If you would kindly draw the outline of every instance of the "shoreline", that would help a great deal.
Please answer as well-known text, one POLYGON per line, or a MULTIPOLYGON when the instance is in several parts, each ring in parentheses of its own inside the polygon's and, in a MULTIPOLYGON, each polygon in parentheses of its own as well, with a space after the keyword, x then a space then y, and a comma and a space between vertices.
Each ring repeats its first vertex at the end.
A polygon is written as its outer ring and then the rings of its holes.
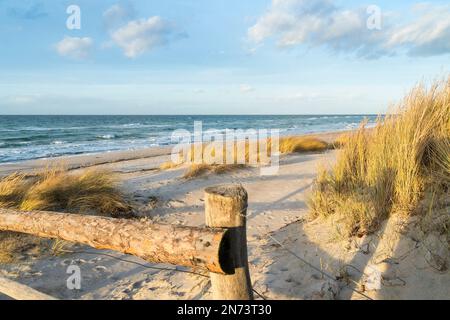
MULTIPOLYGON (((60 156, 52 158, 45 158, 6 163, 0 164, 0 177, 8 175, 18 171, 30 173, 37 170, 50 166, 64 165, 69 170, 73 170, 87 168, 97 166, 151 158, 152 159, 159 157, 165 157, 170 155, 173 145, 169 145, 162 147, 151 147, 133 150, 125 150, 83 154, 60 156)), ((354 131, 352 130, 346 130, 342 131, 334 131, 313 133, 297 135, 287 135, 295 137, 315 137, 330 143, 334 141, 337 136, 354 131)))
POLYGON ((183 130, 186 134, 197 135, 200 128, 206 134, 225 133, 227 129, 234 130, 279 130, 280 136, 298 136, 356 129, 360 123, 367 120, 371 123, 376 123, 376 115, 354 115, 236 115, 211 117, 207 115, 181 116, 164 116, 160 119, 149 116, 103 116, 69 117, 69 119, 45 117, 41 119, 35 118, 19 117, 8 120, 0 118, 0 165, 20 163, 27 161, 46 160, 61 157, 73 157, 98 154, 109 152, 139 151, 149 148, 164 148, 178 142, 171 139, 171 134, 176 130, 183 130))

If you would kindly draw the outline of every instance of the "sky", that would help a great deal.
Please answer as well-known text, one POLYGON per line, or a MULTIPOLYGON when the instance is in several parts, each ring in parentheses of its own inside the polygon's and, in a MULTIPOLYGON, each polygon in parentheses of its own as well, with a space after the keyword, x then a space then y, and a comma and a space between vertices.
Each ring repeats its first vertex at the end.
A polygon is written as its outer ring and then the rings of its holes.
POLYGON ((419 82, 429 83, 450 74, 450 5, 447 1, 406 1, 270 0, 239 1, 235 0, 124 0, 114 1, 70 0, 0 0, 0 114, 376 114, 385 112, 419 82))

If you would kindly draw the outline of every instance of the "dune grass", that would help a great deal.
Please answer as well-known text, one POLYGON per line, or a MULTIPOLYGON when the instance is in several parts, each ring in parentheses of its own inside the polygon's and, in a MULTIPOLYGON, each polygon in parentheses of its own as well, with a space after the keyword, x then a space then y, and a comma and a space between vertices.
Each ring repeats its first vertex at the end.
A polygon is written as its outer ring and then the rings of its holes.
MULTIPOLYGON (((194 146, 191 147, 187 155, 180 154, 178 163, 170 162, 163 163, 160 167, 161 171, 176 168, 187 163, 191 163, 183 177, 188 179, 200 176, 208 173, 221 174, 244 168, 250 164, 256 163, 261 165, 270 163, 270 157, 272 144, 269 137, 266 146, 266 154, 256 143, 256 147, 251 147, 248 141, 240 144, 234 143, 233 148, 232 161, 227 161, 227 144, 211 145, 203 144, 200 159, 202 163, 195 163, 195 157, 194 146), (245 148, 245 152, 237 153, 238 148, 245 148)), ((333 147, 322 140, 312 137, 291 136, 280 138, 279 144, 279 150, 281 154, 288 154, 306 152, 317 152, 326 150, 333 147)))
POLYGON ((288 154, 306 152, 319 152, 324 151, 332 147, 326 142, 317 138, 311 137, 291 136, 293 137, 285 137, 280 139, 279 147, 281 154, 288 154))
MULTIPOLYGON (((30 177, 20 173, 15 173, 0 180, 0 208, 13 208, 25 211, 39 210, 99 215, 106 215, 115 217, 131 215, 132 207, 117 186, 117 178, 110 172, 90 169, 77 173, 73 173, 66 170, 53 168, 44 170, 30 177)), ((0 232, 0 263, 5 263, 13 261, 15 256, 21 255, 25 251, 33 249, 38 250, 39 246, 43 251, 48 248, 42 244, 46 243, 53 247, 50 242, 32 236, 19 234, 11 232, 0 232)))
POLYGON ((190 179, 210 173, 215 174, 223 174, 240 169, 245 168, 245 165, 233 164, 226 165, 226 164, 221 165, 215 164, 191 164, 187 169, 183 176, 184 179, 190 179))
POLYGON ((41 171, 31 177, 28 177, 21 173, 15 173, 0 180, 0 207, 7 208, 14 208, 26 211, 39 210, 67 212, 116 216, 131 213, 131 207, 118 188, 116 177, 110 172, 90 169, 76 173, 70 173, 68 170, 51 168, 41 171))
POLYGON ((343 235, 362 235, 375 231, 381 222, 392 214, 401 214, 407 216, 418 214, 424 216, 428 210, 438 215, 443 212, 447 212, 440 227, 447 231, 449 226, 448 204, 450 173, 450 78, 436 83, 430 88, 421 85, 412 90, 410 94, 385 117, 380 117, 375 128, 367 130, 364 122, 356 133, 345 135, 340 142, 342 149, 339 153, 336 164, 329 170, 325 168, 320 170, 308 203, 313 217, 331 217, 343 235))

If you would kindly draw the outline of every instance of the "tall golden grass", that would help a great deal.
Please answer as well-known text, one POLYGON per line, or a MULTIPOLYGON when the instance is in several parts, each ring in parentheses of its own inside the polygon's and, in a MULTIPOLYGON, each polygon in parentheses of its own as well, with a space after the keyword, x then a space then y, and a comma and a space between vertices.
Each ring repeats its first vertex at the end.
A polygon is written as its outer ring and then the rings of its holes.
POLYGON ((322 152, 333 147, 326 142, 317 138, 313 137, 289 136, 291 137, 284 137, 280 139, 279 147, 281 154, 287 154, 307 152, 322 152))
POLYGON ((26 211, 40 210, 107 215, 115 216, 130 213, 131 207, 118 187, 116 178, 111 172, 92 169, 85 170, 78 173, 72 173, 66 170, 57 168, 52 168, 41 171, 31 177, 21 173, 15 173, 0 180, 0 207, 9 208, 15 208, 26 211))
POLYGON ((223 174, 240 169, 245 168, 245 165, 233 164, 225 164, 221 165, 217 164, 191 164, 183 175, 183 179, 191 179, 208 173, 217 174, 223 174))
MULTIPOLYGON (((448 210, 448 205, 450 174, 450 77, 446 80, 438 81, 429 88, 421 84, 415 88, 386 117, 379 117, 375 128, 367 130, 364 122, 356 133, 346 135, 340 144, 343 148, 339 153, 336 164, 329 170, 322 168, 319 173, 309 200, 309 207, 314 217, 332 217, 343 235, 365 234, 375 231, 380 223, 392 213, 405 215, 424 214, 427 207, 436 213, 448 210), (428 199, 432 199, 433 203, 423 204, 428 199)), ((447 230, 450 225, 448 212, 441 227, 447 230)))
MULTIPOLYGON (((121 216, 130 215, 132 208, 129 203, 118 187, 116 177, 110 172, 91 169, 76 173, 72 173, 66 170, 58 168, 44 170, 30 177, 22 173, 15 173, 4 178, 0 179, 0 208, 14 208, 25 211, 40 210, 100 215, 121 216)), ((12 262, 15 256, 20 255, 23 251, 45 249, 44 240, 31 236, 8 232, 0 232, 0 263, 12 262)))
MULTIPOLYGON (((203 144, 200 151, 195 150, 195 146, 191 146, 188 151, 187 155, 180 153, 180 155, 178 163, 168 162, 161 165, 160 169, 165 170, 175 168, 185 163, 192 163, 184 174, 184 178, 193 178, 208 173, 220 174, 243 168, 247 165, 252 164, 269 164, 272 146, 272 142, 270 138, 266 142, 266 148, 259 144, 250 144, 248 141, 239 143, 235 142, 233 145, 233 151, 230 156, 231 160, 227 159, 227 144, 210 144, 212 145, 203 144), (195 163, 195 152, 200 153, 201 163, 195 163), (242 148, 242 151, 238 152, 238 148, 242 148)), ((280 138, 279 145, 279 153, 284 154, 325 151, 333 146, 319 139, 312 137, 290 136, 280 138)))

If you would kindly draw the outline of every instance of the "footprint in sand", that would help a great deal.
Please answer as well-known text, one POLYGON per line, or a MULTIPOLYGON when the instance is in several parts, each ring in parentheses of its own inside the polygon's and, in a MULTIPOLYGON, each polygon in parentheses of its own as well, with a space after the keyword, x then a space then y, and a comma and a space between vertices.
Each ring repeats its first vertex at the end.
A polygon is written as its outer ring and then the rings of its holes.
POLYGON ((81 265, 87 263, 87 261, 83 259, 63 259, 60 264, 63 266, 74 265, 74 264, 79 265, 81 265))
POLYGON ((100 272, 106 272, 109 270, 104 266, 99 265, 99 266, 94 267, 94 270, 100 272))
POLYGON ((77 264, 81 264, 79 265, 87 263, 87 261, 83 259, 79 258, 80 259, 76 259, 73 261, 77 264))
POLYGON ((94 264, 99 262, 103 259, 101 257, 98 257, 94 258, 90 260, 89 259, 89 263, 90 263, 94 264))

